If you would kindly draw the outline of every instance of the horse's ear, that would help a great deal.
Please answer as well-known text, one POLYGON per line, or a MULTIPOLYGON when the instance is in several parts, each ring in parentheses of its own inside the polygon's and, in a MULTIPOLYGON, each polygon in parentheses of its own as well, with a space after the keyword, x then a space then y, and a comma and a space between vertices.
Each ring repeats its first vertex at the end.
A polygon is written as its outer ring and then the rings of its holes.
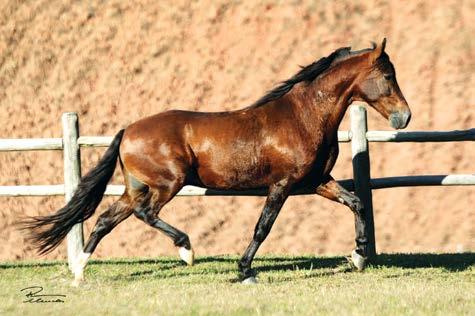
POLYGON ((382 45, 376 45, 375 43, 371 43, 373 44, 373 51, 371 55, 372 59, 373 62, 382 55, 385 50, 386 42, 386 38, 384 38, 381 44, 382 45))

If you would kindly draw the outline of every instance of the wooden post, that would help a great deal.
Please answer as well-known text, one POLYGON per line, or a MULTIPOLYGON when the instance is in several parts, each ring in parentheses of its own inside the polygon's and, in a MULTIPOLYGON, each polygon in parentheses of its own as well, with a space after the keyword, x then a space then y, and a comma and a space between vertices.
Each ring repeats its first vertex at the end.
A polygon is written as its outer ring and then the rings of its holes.
MULTIPOLYGON (((65 199, 67 203, 72 197, 79 183, 81 176, 80 149, 78 144, 79 132, 78 118, 77 113, 69 112, 62 115, 64 162, 64 179, 65 199)), ((72 266, 80 252, 83 250, 84 241, 83 240, 83 230, 82 223, 73 226, 73 227, 67 236, 67 243, 68 263, 70 270, 72 270, 72 266)))
POLYGON ((368 240, 368 255, 371 260, 376 254, 376 249, 374 223, 373 215, 372 194, 370 182, 370 163, 368 143, 366 136, 367 128, 367 120, 366 109, 361 105, 355 105, 350 108, 352 140, 351 140, 354 183, 355 185, 355 193, 361 200, 365 208, 365 216, 368 240))

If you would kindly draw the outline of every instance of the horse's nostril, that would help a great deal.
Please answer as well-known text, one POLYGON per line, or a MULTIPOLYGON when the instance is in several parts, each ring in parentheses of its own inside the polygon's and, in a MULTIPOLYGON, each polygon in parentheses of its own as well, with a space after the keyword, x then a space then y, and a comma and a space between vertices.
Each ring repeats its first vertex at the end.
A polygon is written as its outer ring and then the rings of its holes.
POLYGON ((410 111, 407 111, 403 112, 395 112, 391 114, 389 118, 391 126, 396 129, 400 129, 405 128, 408 124, 411 118, 411 113, 410 111))
POLYGON ((399 118, 397 114, 391 114, 389 120, 390 120, 390 124, 393 128, 398 129, 400 124, 400 122, 399 118))

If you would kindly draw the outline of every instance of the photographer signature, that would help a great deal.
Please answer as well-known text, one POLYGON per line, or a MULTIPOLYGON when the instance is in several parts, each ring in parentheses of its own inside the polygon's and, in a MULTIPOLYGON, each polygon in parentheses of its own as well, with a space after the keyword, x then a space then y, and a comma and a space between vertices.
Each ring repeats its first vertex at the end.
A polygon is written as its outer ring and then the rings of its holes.
POLYGON ((30 286, 32 287, 27 287, 20 290, 25 296, 25 301, 24 299, 23 303, 63 303, 66 301, 62 300, 66 297, 66 295, 60 294, 39 294, 43 291, 43 287, 39 286, 30 286))

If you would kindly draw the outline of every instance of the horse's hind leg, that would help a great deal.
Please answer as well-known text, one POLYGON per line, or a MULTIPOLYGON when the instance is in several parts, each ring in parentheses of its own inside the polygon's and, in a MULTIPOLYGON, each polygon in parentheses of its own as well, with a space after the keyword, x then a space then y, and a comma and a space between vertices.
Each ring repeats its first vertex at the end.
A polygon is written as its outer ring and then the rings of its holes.
POLYGON ((193 265, 194 258, 194 254, 188 235, 164 221, 158 217, 160 211, 166 203, 172 199, 182 186, 181 182, 177 181, 167 186, 161 186, 159 189, 155 188, 151 188, 148 194, 149 198, 148 203, 145 203, 139 207, 134 209, 135 216, 151 226, 157 229, 172 239, 175 246, 179 247, 179 254, 182 260, 186 262, 189 265, 193 265))
POLYGON ((344 188, 330 176, 329 180, 323 183, 316 189, 316 193, 331 200, 335 201, 348 206, 355 215, 356 249, 352 251, 351 259, 353 263, 358 270, 362 270, 365 268, 367 261, 367 249, 368 241, 366 227, 366 222, 364 216, 364 207, 360 199, 354 194, 344 188))
POLYGON ((77 286, 84 278, 83 272, 89 258, 102 238, 105 236, 116 226, 131 215, 133 211, 131 198, 125 193, 121 198, 110 206, 105 212, 100 215, 90 236, 78 259, 73 266, 73 270, 75 277, 73 284, 77 286))

